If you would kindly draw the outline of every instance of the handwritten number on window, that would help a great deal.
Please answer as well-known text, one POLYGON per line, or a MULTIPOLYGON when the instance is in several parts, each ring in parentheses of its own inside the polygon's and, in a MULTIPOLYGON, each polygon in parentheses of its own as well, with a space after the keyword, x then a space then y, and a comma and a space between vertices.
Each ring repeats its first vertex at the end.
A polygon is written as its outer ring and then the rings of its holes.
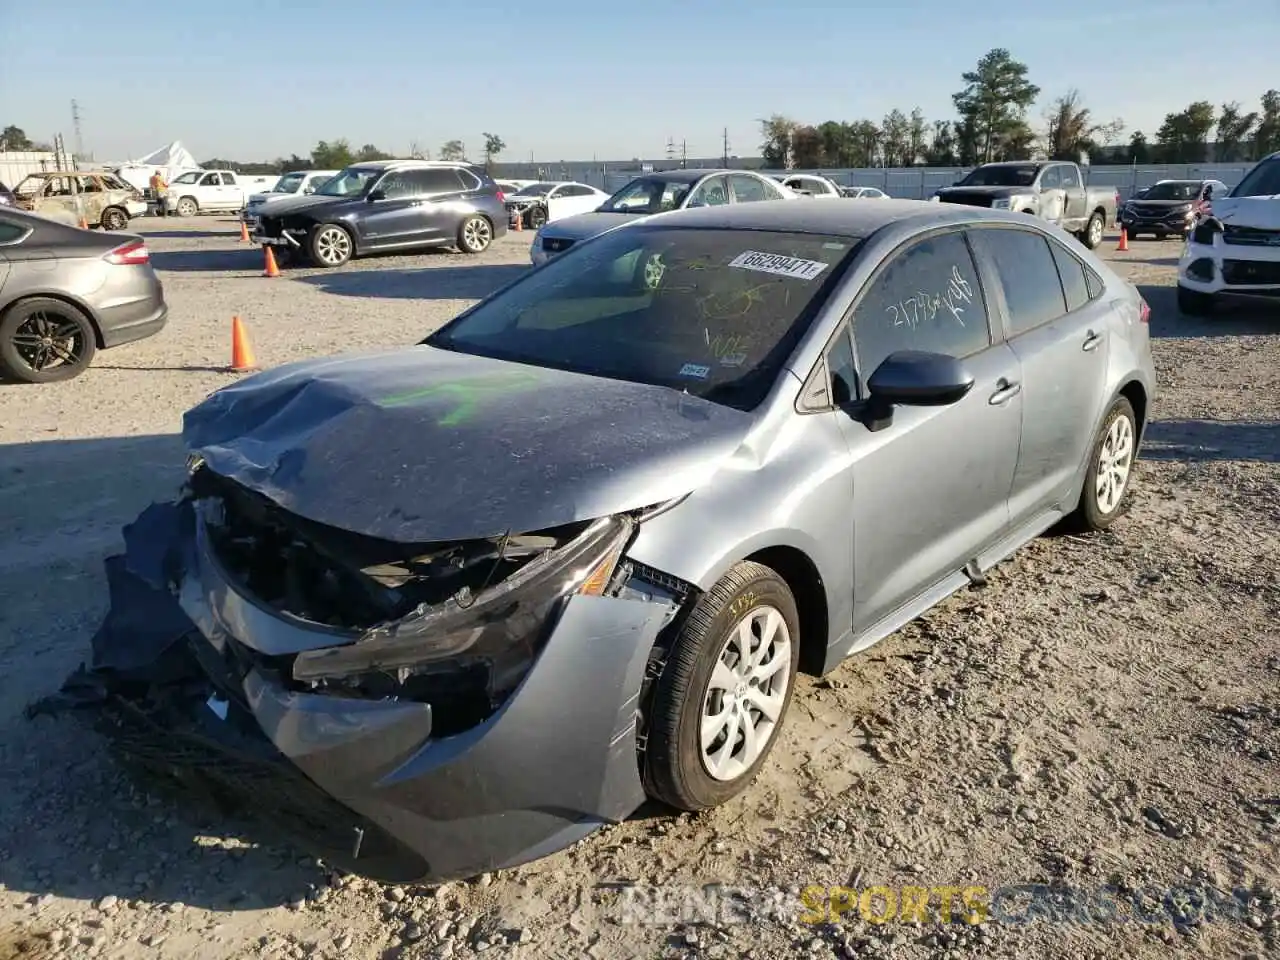
POLYGON ((940 312, 948 315, 961 325, 965 325, 963 315, 965 308, 973 299, 973 289, 961 272, 959 266, 953 266, 950 277, 945 288, 939 292, 919 291, 914 295, 887 306, 886 310, 894 326, 908 326, 915 329, 923 322, 933 322, 940 312))

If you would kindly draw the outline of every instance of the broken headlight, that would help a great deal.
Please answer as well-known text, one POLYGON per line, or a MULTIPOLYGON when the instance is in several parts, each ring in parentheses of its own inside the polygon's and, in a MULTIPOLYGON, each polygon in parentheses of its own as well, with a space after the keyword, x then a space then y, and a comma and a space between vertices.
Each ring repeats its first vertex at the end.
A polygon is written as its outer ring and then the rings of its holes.
POLYGON ((299 653, 293 664, 293 676, 298 682, 315 683, 345 679, 356 681, 371 674, 390 675, 403 682, 420 671, 433 671, 480 663, 488 667, 490 695, 497 698, 514 688, 543 643, 560 604, 571 595, 603 595, 631 537, 636 521, 619 515, 595 521, 573 540, 536 558, 498 584, 478 591, 474 598, 467 592, 394 622, 371 628, 352 644, 299 653))

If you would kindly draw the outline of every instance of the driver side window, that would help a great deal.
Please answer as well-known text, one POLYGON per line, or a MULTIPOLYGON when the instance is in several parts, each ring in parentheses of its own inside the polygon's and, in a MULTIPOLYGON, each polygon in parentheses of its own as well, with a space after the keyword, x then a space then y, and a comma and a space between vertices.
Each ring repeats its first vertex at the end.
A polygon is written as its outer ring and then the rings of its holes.
POLYGON ((866 381, 885 358, 896 351, 917 350, 938 353, 961 359, 985 349, 991 344, 987 311, 973 258, 963 233, 951 232, 921 239, 892 257, 869 284, 854 310, 853 332, 862 384, 866 381))
POLYGON ((1060 172, 1061 168, 1056 166, 1050 166, 1041 174, 1040 187, 1043 190, 1058 188, 1062 186, 1062 180, 1060 172))

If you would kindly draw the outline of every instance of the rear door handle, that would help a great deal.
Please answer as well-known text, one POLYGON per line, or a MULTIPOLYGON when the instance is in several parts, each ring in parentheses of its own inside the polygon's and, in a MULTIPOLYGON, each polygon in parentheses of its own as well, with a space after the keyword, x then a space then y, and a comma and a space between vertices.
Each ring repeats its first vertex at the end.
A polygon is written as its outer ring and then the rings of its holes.
POLYGON ((997 384, 997 390, 989 398, 989 404, 994 405, 1003 405, 1015 396, 1021 392, 1021 384, 1016 382, 1010 382, 1002 377, 997 384))
POLYGON ((1093 351, 1101 344, 1102 340, 1101 335, 1092 330, 1089 330, 1082 345, 1083 351, 1093 351))

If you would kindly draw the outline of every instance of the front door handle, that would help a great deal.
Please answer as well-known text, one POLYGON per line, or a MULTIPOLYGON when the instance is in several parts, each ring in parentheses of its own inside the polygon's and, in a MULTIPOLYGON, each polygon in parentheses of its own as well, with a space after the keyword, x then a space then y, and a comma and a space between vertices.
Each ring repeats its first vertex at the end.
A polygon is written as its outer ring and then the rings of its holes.
POLYGON ((1093 351, 1102 343, 1102 336, 1094 331, 1089 329, 1082 345, 1083 351, 1093 351))
POLYGON ((989 404, 994 405, 1002 405, 1006 403, 1021 391, 1021 384, 1016 382, 1010 382, 1002 377, 997 383, 997 390, 989 398, 989 404))

